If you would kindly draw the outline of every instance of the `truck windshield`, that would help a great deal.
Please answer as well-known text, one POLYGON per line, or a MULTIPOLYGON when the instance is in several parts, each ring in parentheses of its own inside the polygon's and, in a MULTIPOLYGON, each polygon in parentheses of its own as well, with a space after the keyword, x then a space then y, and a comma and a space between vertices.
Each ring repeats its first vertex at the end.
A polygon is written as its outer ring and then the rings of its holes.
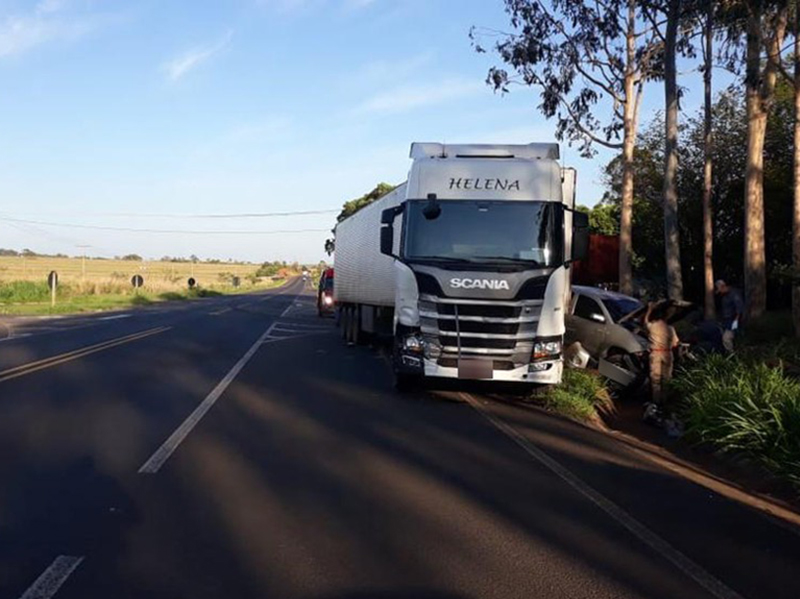
POLYGON ((453 263, 515 263, 537 267, 551 267, 560 265, 563 261, 562 206, 552 202, 445 200, 438 202, 442 213, 436 218, 428 221, 422 212, 428 200, 413 200, 408 202, 405 230, 404 256, 409 260, 426 260, 453 263))

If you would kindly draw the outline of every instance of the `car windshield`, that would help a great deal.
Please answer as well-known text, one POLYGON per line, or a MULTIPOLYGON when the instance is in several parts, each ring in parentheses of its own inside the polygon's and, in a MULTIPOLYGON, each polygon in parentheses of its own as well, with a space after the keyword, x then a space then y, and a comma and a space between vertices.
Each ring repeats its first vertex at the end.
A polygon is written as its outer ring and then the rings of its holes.
POLYGON ((562 227, 561 206, 548 202, 471 201, 445 200, 438 203, 441 211, 438 217, 429 220, 422 214, 428 200, 408 201, 404 254, 407 260, 437 260, 449 262, 520 264, 537 267, 553 267, 563 263, 561 247, 562 227))
POLYGON ((622 319, 625 316, 641 308, 642 308, 642 303, 633 298, 609 298, 601 300, 615 323, 622 319))

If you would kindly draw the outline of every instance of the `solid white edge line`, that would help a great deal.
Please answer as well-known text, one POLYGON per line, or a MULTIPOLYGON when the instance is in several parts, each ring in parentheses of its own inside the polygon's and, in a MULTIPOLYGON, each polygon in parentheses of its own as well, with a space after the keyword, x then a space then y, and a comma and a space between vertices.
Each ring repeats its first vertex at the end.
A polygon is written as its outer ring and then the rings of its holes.
POLYGON ((19 599, 48 599, 54 596, 62 585, 81 563, 85 558, 82 556, 70 556, 60 555, 50 565, 23 594, 19 599))
POLYGON ((267 329, 253 344, 217 385, 184 421, 138 470, 138 474, 153 474, 157 472, 215 403, 239 373, 269 337, 277 324, 277 319, 267 329))
POLYGON ((532 457, 597 506, 636 537, 679 569, 718 599, 744 599, 737 593, 633 517, 620 507, 590 486, 569 470, 525 438, 521 433, 500 418, 490 413, 481 406, 479 401, 467 393, 460 393, 467 403, 532 457))

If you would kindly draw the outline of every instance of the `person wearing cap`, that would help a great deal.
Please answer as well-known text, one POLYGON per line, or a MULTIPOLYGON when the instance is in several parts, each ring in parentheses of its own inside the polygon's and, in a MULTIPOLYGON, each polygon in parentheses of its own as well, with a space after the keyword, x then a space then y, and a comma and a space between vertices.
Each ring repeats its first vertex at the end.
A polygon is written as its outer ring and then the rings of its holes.
POLYGON ((653 402, 660 405, 663 400, 663 385, 672 378, 673 366, 673 350, 679 345, 680 341, 675 330, 666 320, 666 311, 664 303, 659 304, 650 301, 644 319, 644 324, 648 333, 651 389, 653 402))
POLYGON ((715 293, 721 297, 720 314, 721 322, 723 330, 722 340, 725 350, 730 353, 734 351, 734 341, 736 333, 740 329, 741 320, 744 315, 744 301, 741 292, 737 289, 728 285, 726 281, 720 279, 715 282, 715 293))

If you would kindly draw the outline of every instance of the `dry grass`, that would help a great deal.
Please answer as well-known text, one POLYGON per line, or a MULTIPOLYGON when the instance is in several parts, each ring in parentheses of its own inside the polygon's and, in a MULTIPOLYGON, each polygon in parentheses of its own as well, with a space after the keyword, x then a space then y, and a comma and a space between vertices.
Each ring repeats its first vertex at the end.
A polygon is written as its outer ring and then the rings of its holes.
POLYGON ((236 293, 269 288, 276 284, 270 278, 254 276, 260 265, 240 263, 179 263, 156 261, 138 261, 86 259, 85 264, 81 258, 19 257, 0 257, 0 313, 49 313, 49 294, 46 284, 48 273, 56 271, 59 277, 58 299, 59 305, 55 312, 110 308, 128 304, 139 303, 146 297, 156 301, 196 297, 196 293, 188 294, 188 279, 193 276, 199 289, 207 292, 236 293), (145 285, 137 292, 131 284, 131 278, 137 274, 142 276, 145 285), (239 277, 239 287, 233 285, 233 277, 239 277))

